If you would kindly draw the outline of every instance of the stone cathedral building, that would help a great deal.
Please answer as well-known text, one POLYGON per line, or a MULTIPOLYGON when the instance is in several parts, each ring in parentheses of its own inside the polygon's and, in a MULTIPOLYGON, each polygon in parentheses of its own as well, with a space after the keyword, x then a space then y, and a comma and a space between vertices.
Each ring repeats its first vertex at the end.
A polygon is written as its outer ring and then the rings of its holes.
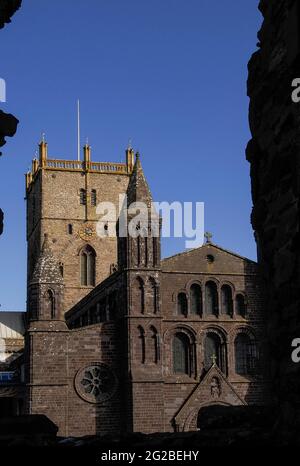
MULTIPOLYGON (((202 407, 214 404, 225 405, 254 405, 263 403, 264 383, 259 370, 261 358, 263 335, 263 307, 256 263, 213 244, 208 236, 204 246, 161 260, 160 237, 153 237, 151 228, 138 232, 137 237, 97 236, 96 225, 99 217, 95 211, 99 202, 108 201, 118 205, 120 194, 126 193, 128 204, 141 201, 150 206, 152 198, 138 155, 130 148, 126 151, 126 163, 92 162, 89 145, 84 146, 84 161, 48 159, 47 142, 41 141, 39 159, 33 160, 32 171, 26 175, 28 261, 28 290, 24 361, 25 367, 24 394, 25 412, 46 414, 59 428, 59 435, 78 436, 92 434, 117 434, 121 432, 166 432, 195 430, 199 427, 199 413, 202 407)), ((159 229, 162 219, 155 218, 159 229)), ((112 226, 105 223, 107 231, 112 226)))

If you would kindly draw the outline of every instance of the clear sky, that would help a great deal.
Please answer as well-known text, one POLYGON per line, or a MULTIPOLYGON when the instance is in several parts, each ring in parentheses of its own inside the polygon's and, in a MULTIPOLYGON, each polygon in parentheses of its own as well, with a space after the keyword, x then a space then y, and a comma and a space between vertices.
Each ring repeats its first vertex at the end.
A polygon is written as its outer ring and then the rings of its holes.
MULTIPOLYGON (((160 201, 201 201, 205 203, 205 229, 213 232, 213 242, 255 260, 256 249, 250 222, 251 204, 249 166, 245 158, 245 148, 250 136, 248 125, 248 99, 246 95, 247 63, 257 44, 256 34, 261 24, 261 16, 257 8, 258 0, 110 0, 23 0, 23 5, 13 18, 12 23, 0 31, 1 63, 0 77, 7 82, 7 102, 0 107, 21 119, 17 134, 2 148, 4 155, 0 161, 0 205, 6 211, 5 230, 0 239, 1 272, 0 301, 2 310, 25 310, 26 256, 24 174, 30 166, 42 131, 46 133, 50 158, 76 159, 76 98, 81 100, 82 144, 87 136, 92 147, 92 158, 96 161, 122 161, 129 137, 141 154, 142 163, 155 200, 160 201)), ((184 239, 165 240, 163 244, 163 255, 168 256, 184 249, 184 239)))

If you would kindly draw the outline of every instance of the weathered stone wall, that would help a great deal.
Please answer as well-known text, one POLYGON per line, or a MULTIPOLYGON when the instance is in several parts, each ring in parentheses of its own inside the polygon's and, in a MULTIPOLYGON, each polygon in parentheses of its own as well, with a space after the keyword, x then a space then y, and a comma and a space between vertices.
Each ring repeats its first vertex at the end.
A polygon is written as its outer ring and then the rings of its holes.
POLYGON ((26 347, 27 355, 26 359, 28 376, 27 383, 28 390, 27 397, 27 412, 31 414, 44 414, 59 427, 59 435, 71 436, 118 434, 122 431, 121 426, 124 415, 120 397, 124 395, 122 391, 122 373, 120 369, 120 348, 115 323, 105 323, 69 331, 63 324, 34 322, 30 326, 26 338, 26 347), (81 394, 85 395, 84 388, 80 384, 86 370, 95 363, 100 363, 109 366, 116 376, 116 390, 111 400, 98 404, 82 398, 81 394), (80 370, 82 374, 77 381, 76 376, 80 370))
MULTIPOLYGON (((197 385, 199 380, 205 374, 204 365, 204 342, 206 333, 212 329, 223 335, 226 342, 227 352, 227 364, 228 380, 232 385, 238 395, 248 404, 262 404, 266 402, 267 381, 257 374, 253 377, 237 375, 235 368, 235 339, 241 330, 255 335, 260 351, 260 356, 263 360, 265 341, 264 304, 257 264, 231 253, 211 244, 207 244, 201 248, 192 251, 177 255, 162 261, 162 275, 161 286, 163 321, 162 320, 164 381, 165 399, 165 429, 169 430, 177 411, 197 385), (191 335, 195 335, 196 355, 196 370, 193 379, 173 374, 172 348, 172 335, 183 329, 191 335), (219 299, 219 317, 207 315, 205 311, 205 283, 211 280, 217 284, 219 299), (202 316, 190 314, 190 289, 193 284, 199 284, 202 290, 203 310, 202 316), (222 310, 221 288, 224 283, 232 288, 233 304, 233 316, 223 315, 222 310), (177 297, 179 292, 186 293, 188 301, 188 313, 184 320, 177 310, 177 297), (237 314, 235 296, 240 293, 246 297, 247 311, 245 318, 237 314), (207 256, 213 256, 213 262, 208 262, 207 256)), ((201 403, 208 402, 212 399, 208 389, 202 393, 201 403)))
POLYGON ((262 0, 259 7, 264 17, 263 25, 258 35, 259 40, 258 51, 254 53, 249 63, 248 94, 250 98, 249 120, 252 138, 247 147, 247 158, 251 166, 252 194, 253 204, 252 223, 257 240, 259 257, 267 298, 267 325, 269 352, 266 367, 269 371, 272 382, 272 392, 289 422, 299 419, 300 397, 300 366, 291 361, 291 344, 293 339, 300 336, 300 321, 299 317, 300 301, 300 245, 299 224, 300 218, 299 205, 300 183, 300 138, 299 127, 300 104, 294 103, 291 98, 293 80, 300 77, 300 11, 299 0, 262 0))

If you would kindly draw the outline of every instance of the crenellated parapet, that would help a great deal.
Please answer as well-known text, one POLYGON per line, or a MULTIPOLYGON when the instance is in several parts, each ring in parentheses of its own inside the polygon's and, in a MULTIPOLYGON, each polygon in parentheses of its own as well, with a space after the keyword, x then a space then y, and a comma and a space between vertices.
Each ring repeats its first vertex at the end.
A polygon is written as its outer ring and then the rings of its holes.
POLYGON ((31 186, 40 170, 48 170, 72 172, 93 173, 113 174, 120 175, 130 175, 133 171, 135 156, 133 149, 129 147, 126 151, 126 163, 104 162, 95 162, 91 160, 91 146, 87 144, 84 145, 83 150, 83 160, 72 160, 53 158, 48 158, 48 145, 44 138, 39 145, 39 159, 35 158, 32 161, 32 169, 25 174, 26 189, 26 193, 30 190, 31 186))

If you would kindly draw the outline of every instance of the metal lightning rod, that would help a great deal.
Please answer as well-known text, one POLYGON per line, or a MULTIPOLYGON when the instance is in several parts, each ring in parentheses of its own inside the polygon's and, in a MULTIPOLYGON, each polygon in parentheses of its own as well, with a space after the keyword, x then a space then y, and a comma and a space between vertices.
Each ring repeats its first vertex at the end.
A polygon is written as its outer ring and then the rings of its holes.
POLYGON ((77 156, 79 162, 80 160, 80 102, 78 98, 77 100, 77 156))

